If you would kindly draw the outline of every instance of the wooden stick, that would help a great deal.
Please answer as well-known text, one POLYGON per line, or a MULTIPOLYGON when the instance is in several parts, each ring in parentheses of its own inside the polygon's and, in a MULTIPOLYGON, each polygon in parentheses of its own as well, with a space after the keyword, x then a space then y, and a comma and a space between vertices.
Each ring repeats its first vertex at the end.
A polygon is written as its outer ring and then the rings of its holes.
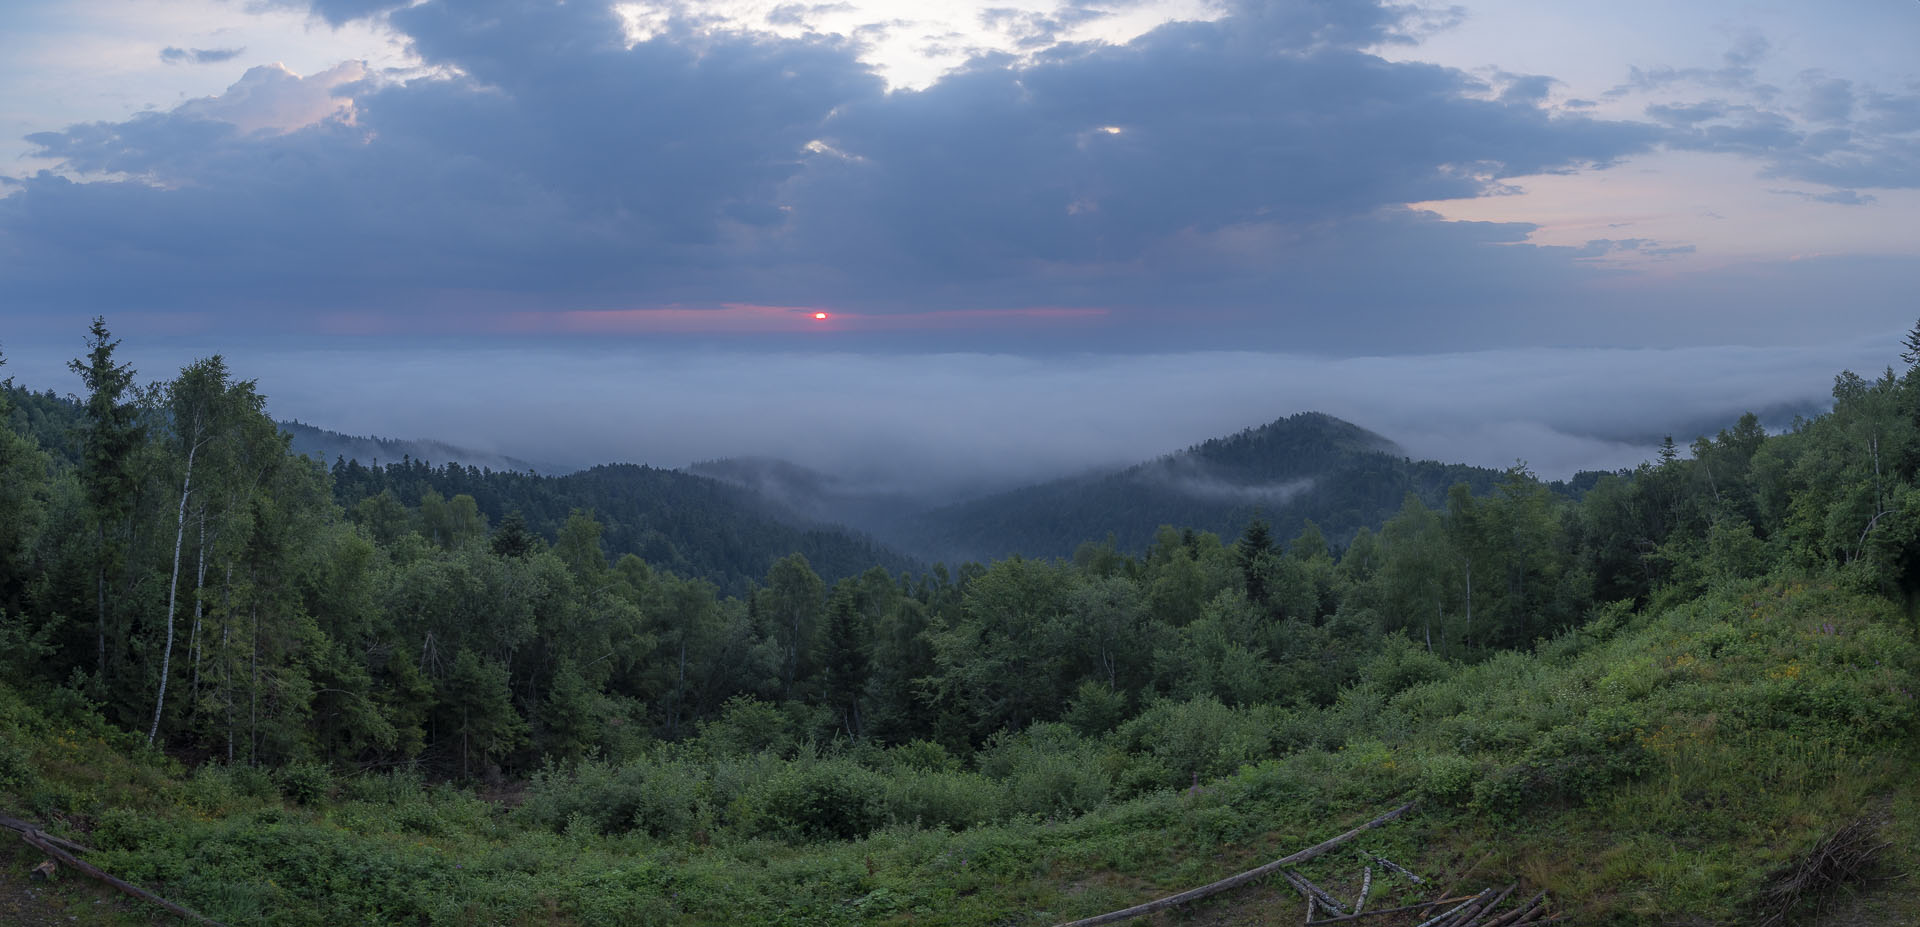
POLYGON ((24 821, 0 815, 0 826, 19 832, 26 843, 81 873, 104 883, 126 894, 149 902, 185 918, 216 927, 225 927, 217 922, 136 886, 114 877, 74 856, 43 832, 24 821))
POLYGON ((1306 913, 1305 924, 1312 924, 1315 919, 1317 900, 1313 895, 1309 893, 1306 899, 1306 913))
POLYGON ((1492 891, 1490 887, 1477 895, 1469 897, 1467 901, 1426 921, 1422 922, 1418 927, 1433 927, 1451 919, 1456 914, 1492 891))
POLYGON ((1087 927, 1118 922, 1203 898, 1222 892, 1270 874, 1287 866, 1296 865, 1318 857, 1350 841, 1365 831, 1379 827, 1404 815, 1415 806, 1408 802, 1341 835, 1296 853, 1205 886, 1124 909, 1061 924, 1060 927, 1087 927))
POLYGON ((1337 915, 1344 915, 1348 913, 1342 905, 1328 893, 1297 872, 1287 870, 1282 872, 1283 877, 1298 891, 1307 896, 1318 900, 1321 905, 1327 907, 1337 915))
POLYGON ((1361 913, 1370 890, 1372 878, 1372 866, 1366 866, 1363 871, 1363 880, 1361 889, 1354 908, 1354 914, 1357 915, 1361 913))
POLYGON ((1361 850, 1362 854, 1380 863, 1386 869, 1407 878, 1415 884, 1425 884, 1425 880, 1416 874, 1402 867, 1383 857, 1361 850))
POLYGON ((1538 923, 1548 915, 1548 902, 1544 900, 1535 903, 1525 914, 1510 923, 1516 925, 1538 923))
POLYGON ((1428 909, 1471 899, 1474 896, 1454 896, 1433 901, 1398 907, 1368 911, 1364 913, 1324 919, 1312 923, 1309 927, 1319 927, 1323 925, 1340 924, 1360 919, 1405 912, 1428 909))
POLYGON ((1533 907, 1539 904, 1546 894, 1543 890, 1524 903, 1488 923, 1485 927, 1505 927, 1510 924, 1517 923, 1520 918, 1532 911, 1533 907))
POLYGON ((1470 911, 1471 917, 1463 915, 1464 919, 1459 921, 1459 927, 1472 927, 1508 897, 1518 885, 1517 881, 1509 885, 1489 902, 1470 911))

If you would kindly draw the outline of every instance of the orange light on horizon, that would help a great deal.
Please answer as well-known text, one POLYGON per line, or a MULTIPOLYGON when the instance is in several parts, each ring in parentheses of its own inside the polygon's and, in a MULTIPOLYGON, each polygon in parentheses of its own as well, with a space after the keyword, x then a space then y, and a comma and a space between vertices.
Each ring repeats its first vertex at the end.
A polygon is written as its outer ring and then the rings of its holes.
POLYGON ((827 320, 829 317, 829 313, 825 312, 815 312, 812 317, 816 320, 827 320))

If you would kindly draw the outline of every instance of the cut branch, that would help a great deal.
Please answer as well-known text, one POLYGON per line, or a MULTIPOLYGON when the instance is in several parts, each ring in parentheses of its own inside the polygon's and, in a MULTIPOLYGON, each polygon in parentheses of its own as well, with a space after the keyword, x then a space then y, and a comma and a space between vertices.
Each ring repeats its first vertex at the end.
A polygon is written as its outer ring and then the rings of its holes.
POLYGON ((1407 878, 1415 884, 1425 884, 1425 880, 1416 874, 1383 857, 1362 851, 1363 854, 1379 863, 1387 870, 1407 878))
POLYGON ((1365 918, 1371 918, 1391 914, 1419 911, 1470 900, 1473 896, 1454 896, 1433 901, 1398 907, 1368 911, 1362 913, 1338 917, 1328 918, 1313 922, 1307 927, 1318 927, 1322 925, 1343 924, 1365 918))
POLYGON ((1320 905, 1339 915, 1347 914, 1345 907, 1330 894, 1298 873, 1291 871, 1283 871, 1282 875, 1295 889, 1310 900, 1317 900, 1320 905))

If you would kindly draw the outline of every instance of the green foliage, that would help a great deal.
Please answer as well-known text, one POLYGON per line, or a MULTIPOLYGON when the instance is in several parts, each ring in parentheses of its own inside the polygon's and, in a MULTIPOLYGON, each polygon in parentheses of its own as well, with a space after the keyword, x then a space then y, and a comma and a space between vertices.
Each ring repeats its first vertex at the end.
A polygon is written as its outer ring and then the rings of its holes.
POLYGON ((659 754, 619 764, 591 760, 565 772, 552 766, 535 774, 520 813, 531 823, 561 833, 585 821, 592 833, 618 834, 636 831, 659 837, 678 837, 690 834, 699 820, 708 794, 706 770, 696 764, 659 754))
POLYGON ((316 805, 328 798, 333 788, 332 772, 323 764, 310 762, 296 762, 283 765, 273 772, 280 791, 288 800, 301 805, 316 805))
POLYGON ((880 774, 844 759, 822 758, 786 764, 747 793, 742 819, 749 831, 804 841, 850 839, 867 835, 887 821, 887 782, 880 774))
MULTIPOLYGON (((1379 532, 1307 525, 1283 548, 1247 521, 1286 513, 1241 511, 1219 534, 1155 525, 1146 544, 1084 544, 1069 562, 1015 557, 912 576, 831 566, 785 535, 728 540, 711 507, 666 511, 618 494, 653 477, 622 471, 570 482, 414 464, 324 471, 290 453, 249 386, 204 363, 163 391, 133 391, 101 323, 80 372, 101 387, 85 407, 18 392, 0 423, 0 807, 90 832, 107 865, 236 923, 982 922, 1067 918, 1217 876, 1410 797, 1425 810, 1379 838, 1420 864, 1453 871, 1492 843, 1529 862, 1529 877, 1609 923, 1676 917, 1734 923, 1767 870, 1882 800, 1912 805, 1920 598, 1920 381, 1839 377, 1833 412, 1771 437, 1750 417, 1637 470, 1580 480, 1577 501, 1520 467, 1450 489, 1449 469, 1400 468, 1330 421, 1296 421, 1371 484, 1327 483, 1356 512, 1379 512, 1379 532), (141 744, 155 719, 171 752, 212 758, 189 773, 141 744), (457 780, 509 795, 526 782, 518 811, 446 784, 457 780), (82 427, 68 447, 44 444, 61 414, 82 427), (726 587, 673 572, 725 561, 726 587)), ((1213 444, 1209 464, 1260 477, 1278 430, 1213 444)))

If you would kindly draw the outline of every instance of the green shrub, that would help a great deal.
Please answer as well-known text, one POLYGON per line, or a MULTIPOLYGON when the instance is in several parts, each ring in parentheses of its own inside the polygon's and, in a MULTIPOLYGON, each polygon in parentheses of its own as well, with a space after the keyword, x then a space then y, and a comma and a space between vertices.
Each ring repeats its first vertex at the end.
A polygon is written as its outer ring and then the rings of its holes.
POLYGON ((227 766, 229 780, 236 792, 250 798, 263 799, 276 798, 280 796, 273 777, 267 770, 260 766, 227 766))
POLYGON ((522 816, 556 832, 565 832, 571 820, 584 819, 599 833, 612 834, 640 831, 659 838, 690 834, 698 816, 702 784, 707 780, 703 767, 659 754, 617 765, 600 761, 585 762, 570 772, 551 767, 536 774, 530 784, 528 797, 521 809, 522 816))
POLYGON ((1556 728, 1539 737, 1518 762, 1481 780, 1475 788, 1475 804, 1494 813, 1511 813, 1526 805, 1562 803, 1585 803, 1599 798, 1606 787, 1638 777, 1653 768, 1654 759, 1641 741, 1646 725, 1635 711, 1625 708, 1608 708, 1595 711, 1576 723, 1556 728))
POLYGON ((878 774, 846 759, 802 759, 788 764, 757 785, 745 796, 748 827, 755 832, 805 841, 858 838, 886 824, 886 780, 878 774))
POLYGON ((1002 817, 1000 791, 992 781, 976 773, 951 770, 902 770, 889 777, 886 788, 886 805, 889 817, 893 822, 926 827, 943 827, 957 831, 1002 817))
POLYGON ((1084 739, 1064 724, 1039 723, 1016 735, 1004 733, 994 736, 980 756, 980 773, 1001 783, 1006 811, 1052 817, 1081 814, 1105 803, 1112 790, 1112 775, 1099 744, 1084 739))
POLYGON ((331 794, 333 782, 331 772, 325 764, 306 762, 288 763, 274 772, 274 777, 278 782, 279 791, 289 800, 301 805, 312 805, 327 798, 331 794))
POLYGON ((942 771, 955 769, 959 765, 943 745, 926 740, 915 740, 886 750, 886 761, 893 770, 942 771))
POLYGON ((414 801, 421 796, 423 789, 423 780, 418 770, 410 767, 402 767, 382 773, 366 773, 344 780, 341 784, 342 796, 349 800, 383 804, 402 804, 414 801))
POLYGON ((798 742, 792 718, 778 706, 746 696, 734 696, 726 702, 718 719, 701 723, 698 741, 710 756, 749 754, 770 751, 785 755, 791 753, 798 742))
MULTIPOLYGON (((1140 766, 1162 776, 1154 785, 1167 788, 1183 787, 1229 774, 1243 766, 1276 755, 1280 746, 1298 746, 1291 742, 1297 733, 1288 710, 1272 706, 1229 707, 1209 695, 1190 700, 1156 702, 1116 731, 1112 741, 1130 755, 1129 765, 1140 766), (1142 755, 1153 757, 1152 762, 1141 763, 1142 755)), ((1129 781, 1145 787, 1140 771, 1122 774, 1129 781)))
POLYGON ((4 789, 24 793, 31 790, 38 782, 38 776, 34 769, 31 755, 24 746, 0 741, 0 789, 4 789))
POLYGON ((1447 807, 1455 807, 1467 804, 1472 798, 1475 785, 1479 777, 1479 769, 1475 763, 1467 758, 1451 754, 1426 756, 1420 764, 1419 779, 1416 788, 1416 798, 1424 804, 1447 807))

